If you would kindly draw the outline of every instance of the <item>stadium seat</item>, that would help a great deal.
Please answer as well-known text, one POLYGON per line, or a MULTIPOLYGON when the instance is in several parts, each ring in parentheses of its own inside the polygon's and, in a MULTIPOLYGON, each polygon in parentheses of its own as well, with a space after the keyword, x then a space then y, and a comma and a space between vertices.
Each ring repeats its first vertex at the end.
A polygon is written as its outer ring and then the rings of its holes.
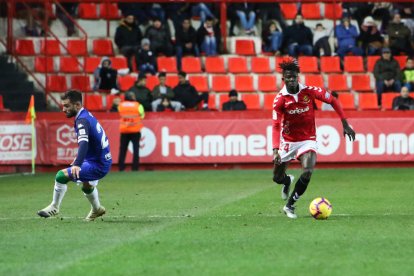
MULTIPOLYGON (((123 91, 128 91, 134 84, 137 79, 135 76, 129 75, 125 75, 127 76, 119 76, 118 80, 119 82, 120 90, 123 91)), ((148 85, 148 77, 147 79, 147 87, 148 85)), ((152 91, 152 88, 151 89, 152 91)))
POLYGON ((107 110, 111 109, 113 102, 115 98, 121 98, 121 101, 125 100, 124 99, 124 95, 113 95, 109 94, 107 95, 106 96, 106 102, 107 110))
POLYGON ((320 3, 302 3, 301 7, 301 11, 304 19, 309 19, 311 20, 320 19, 322 18, 321 13, 320 3))
POLYGON ((294 19, 297 13, 298 13, 297 8, 297 4, 295 3, 280 3, 280 5, 281 11, 285 19, 294 19))
POLYGON ((101 59, 100 57, 86 57, 85 60, 85 71, 88 73, 93 73, 98 66, 100 65, 101 59))
POLYGON ((236 73, 234 74, 243 73, 248 73, 249 71, 247 65, 247 59, 244 57, 229 57, 228 60, 228 69, 230 73, 236 73))
POLYGON ((201 62, 200 58, 196 57, 183 57, 182 60, 182 71, 186 72, 187 73, 201 73, 202 71, 201 62))
POLYGON ((121 18, 121 14, 118 8, 118 4, 116 3, 110 3, 106 4, 100 4, 99 7, 99 12, 100 18, 107 19, 119 19, 121 18))
POLYGON ((83 92, 87 92, 92 91, 92 88, 90 82, 90 77, 87 75, 73 75, 75 76, 71 76, 71 89, 74 89, 79 90, 83 92))
POLYGON ((80 3, 78 7, 78 17, 82 19, 98 19, 97 5, 93 3, 80 3))
POLYGON ((373 88, 371 88, 371 83, 370 76, 365 74, 358 75, 356 74, 354 75, 352 75, 351 80, 352 85, 352 89, 358 92, 369 92, 373 91, 373 88))
POLYGON ((359 109, 362 110, 371 110, 375 109, 377 110, 379 108, 377 104, 377 94, 373 93, 360 93, 358 94, 359 100, 359 109))
POLYGON ((110 59, 112 64, 112 68, 117 69, 115 70, 123 69, 127 69, 128 67, 126 58, 122 56, 123 57, 119 56, 121 57, 111 57, 110 59))
POLYGON ((33 40, 25 40, 17 39, 15 43, 15 52, 17 55, 21 55, 30 56, 35 55, 34 43, 33 40))
POLYGON ((166 85, 170 86, 172 89, 177 86, 178 82, 179 82, 178 75, 168 74, 167 73, 166 81, 166 85))
POLYGON ((308 74, 306 75, 304 75, 304 84, 310 86, 315 86, 324 88, 325 87, 324 83, 323 76, 318 74, 319 75, 308 74))
POLYGON ((54 66, 54 61, 53 57, 43 57, 36 56, 35 59, 35 71, 40 73, 53 72, 55 71, 54 66))
POLYGON ((241 92, 252 92, 257 90, 254 87, 254 83, 253 76, 251 75, 236 75, 235 78, 235 87, 236 91, 241 92))
POLYGON ((239 94, 241 95, 241 100, 244 101, 248 110, 257 110, 261 109, 259 94, 255 93, 247 93, 243 94, 239 94))
POLYGON ((112 41, 108 39, 94 39, 93 42, 92 51, 94 55, 103 56, 112 56, 114 55, 113 44, 112 46, 112 41))
POLYGON ((362 56, 345 56, 344 59, 344 70, 345 72, 354 73, 360 73, 365 72, 363 58, 362 56))
POLYGON ((399 96, 401 94, 397 93, 387 92, 382 94, 382 108, 386 109, 387 110, 392 110, 392 103, 395 97, 399 96))
POLYGON ((70 55, 83 56, 87 55, 87 45, 86 40, 81 40, 75 39, 77 40, 68 40, 67 43, 67 48, 68 52, 70 55))
POLYGON ((40 43, 40 53, 44 55, 61 55, 60 44, 58 40, 51 40, 47 39, 49 40, 41 40, 40 43))
POLYGON ((212 78, 212 91, 217 92, 228 92, 232 89, 231 84, 231 79, 229 75, 213 75, 212 78))
POLYGON ((219 110, 219 107, 217 105, 218 96, 221 94, 210 93, 212 94, 209 94, 208 107, 211 110, 219 110))
POLYGON ((270 62, 269 58, 267 57, 252 57, 251 60, 251 71, 255 73, 271 73, 270 62))
MULTIPOLYGON (((157 76, 152 75, 148 75, 147 78, 146 83, 146 87, 152 91, 155 86, 159 84, 159 81, 157 76)), ((175 86, 171 87, 173 89, 174 87, 175 86)))
POLYGON ((3 97, 3 95, 0 95, 0 111, 5 111, 3 97))
POLYGON ((226 73, 225 65, 223 57, 217 56, 219 57, 206 57, 205 60, 205 68, 207 73, 226 73))
POLYGON ((343 11, 342 9, 342 5, 341 3, 333 4, 325 3, 324 14, 324 18, 327 19, 338 19, 342 18, 343 11))
POLYGON ((300 71, 303 73, 319 73, 318 65, 318 61, 317 57, 304 56, 300 56, 298 59, 298 63, 300 68, 300 71))
POLYGON ((77 58, 75 57, 60 57, 60 62, 59 71, 65 73, 80 73, 81 71, 81 66, 77 58))
POLYGON ((340 58, 337 56, 333 56, 335 57, 321 57, 320 60, 321 72, 328 73, 338 73, 342 72, 341 68, 340 67, 340 58))
POLYGON ((158 57, 157 59, 158 71, 160 72, 173 73, 177 73, 177 69, 176 58, 174 57, 158 57))
POLYGON ((67 91, 67 87, 66 76, 56 75, 47 75, 47 79, 46 88, 48 91, 59 92, 65 92, 67 91))
POLYGON ((273 110, 273 103, 276 95, 274 94, 264 94, 264 110, 273 110))
POLYGON ((222 110, 223 104, 228 101, 229 101, 229 97, 228 94, 217 94, 216 96, 218 99, 219 109, 222 110))
POLYGON ((401 69, 403 69, 406 65, 407 56, 394 56, 394 57, 397 61, 399 64, 401 69))
POLYGON ((347 76, 343 74, 331 74, 329 75, 328 76, 328 86, 329 90, 338 92, 339 91, 349 91, 349 88, 347 80, 347 76))
POLYGON ((103 108, 102 100, 102 96, 98 94, 85 94, 85 107, 90 111, 101 111, 105 108, 103 108))
POLYGON ((254 55, 256 54, 254 41, 252 40, 237 39, 235 43, 235 53, 238 55, 254 55))
POLYGON ((381 58, 381 56, 368 56, 367 59, 367 71, 369 72, 373 72, 374 70, 375 62, 376 64, 377 60, 381 58))
POLYGON ((208 80, 208 76, 204 75, 191 75, 193 76, 189 76, 189 82, 195 87, 197 91, 202 92, 207 92, 209 91, 208 80))
POLYGON ((350 93, 338 93, 338 99, 340 102, 343 109, 348 110, 355 110, 354 95, 350 93))
POLYGON ((277 79, 276 75, 272 75, 274 74, 270 75, 258 75, 258 90, 262 92, 276 92, 277 90, 277 79))

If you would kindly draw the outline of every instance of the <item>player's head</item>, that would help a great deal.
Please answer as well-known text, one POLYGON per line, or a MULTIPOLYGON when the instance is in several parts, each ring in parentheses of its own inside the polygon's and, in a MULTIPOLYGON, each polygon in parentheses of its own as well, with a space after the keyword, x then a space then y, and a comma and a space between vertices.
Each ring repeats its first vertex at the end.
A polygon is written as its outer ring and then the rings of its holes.
POLYGON ((298 75, 300 71, 300 69, 296 60, 294 59, 288 59, 290 60, 283 61, 279 66, 282 71, 282 75, 283 75, 282 79, 285 83, 288 92, 291 93, 297 93, 298 91, 298 75))
POLYGON ((74 90, 70 90, 66 92, 61 96, 63 111, 68 119, 75 116, 82 107, 82 95, 80 91, 74 90))
POLYGON ((184 73, 186 72, 180 71, 178 74, 179 83, 182 84, 184 84, 186 81, 186 75, 188 74, 184 73))
POLYGON ((136 101, 135 93, 131 91, 129 91, 125 93, 125 100, 128 101, 136 101))

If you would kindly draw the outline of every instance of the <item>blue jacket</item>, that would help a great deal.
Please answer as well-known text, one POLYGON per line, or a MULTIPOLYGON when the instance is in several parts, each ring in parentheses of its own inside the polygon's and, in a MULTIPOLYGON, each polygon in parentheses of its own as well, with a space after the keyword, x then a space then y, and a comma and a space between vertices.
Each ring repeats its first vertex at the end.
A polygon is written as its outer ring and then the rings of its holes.
POLYGON ((336 36, 338 40, 338 45, 339 47, 343 47, 356 46, 356 39, 358 36, 358 32, 355 26, 351 24, 347 30, 344 25, 340 24, 341 25, 336 26, 335 30, 336 36))

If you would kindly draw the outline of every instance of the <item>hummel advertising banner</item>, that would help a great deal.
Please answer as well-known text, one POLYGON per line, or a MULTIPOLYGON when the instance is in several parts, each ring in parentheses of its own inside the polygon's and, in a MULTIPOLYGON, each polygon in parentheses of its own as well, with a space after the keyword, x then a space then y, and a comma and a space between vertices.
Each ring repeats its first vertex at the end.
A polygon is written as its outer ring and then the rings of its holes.
MULTIPOLYGON (((163 120, 151 119, 144 120, 144 127, 140 144, 141 164, 164 164, 171 163, 175 164, 214 163, 266 163, 272 161, 272 128, 270 119, 245 119, 241 120, 227 119, 188 119, 181 120, 164 118, 163 120)), ((357 133, 355 142, 351 142, 344 138, 340 121, 336 118, 318 118, 317 123, 318 162, 395 162, 414 161, 414 120, 406 118, 358 118, 348 120, 357 133)), ((70 164, 77 155, 77 141, 72 125, 67 120, 57 121, 40 120, 36 122, 37 142, 36 164, 70 164)), ((0 164, 29 164, 31 159, 31 136, 30 127, 21 123, 1 121, 0 130, 0 164)), ((109 140, 114 163, 118 162, 119 142, 119 124, 117 120, 99 119, 109 140)), ((127 157, 127 161, 132 160, 130 151, 127 157)))

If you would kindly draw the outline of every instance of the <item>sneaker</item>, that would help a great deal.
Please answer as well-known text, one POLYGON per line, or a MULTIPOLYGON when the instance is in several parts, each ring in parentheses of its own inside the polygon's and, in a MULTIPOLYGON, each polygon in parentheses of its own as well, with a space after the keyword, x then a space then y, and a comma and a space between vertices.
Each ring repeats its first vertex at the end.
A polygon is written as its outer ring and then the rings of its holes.
POLYGON ((91 210, 85 219, 87 221, 93 221, 97 218, 104 215, 106 212, 105 208, 102 206, 97 210, 95 210, 91 209, 91 210))
POLYGON ((281 197, 283 200, 287 200, 289 196, 290 185, 292 184, 295 178, 293 175, 288 175, 288 176, 290 179, 290 184, 288 185, 282 185, 281 196, 281 197))
POLYGON ((50 204, 50 205, 43 209, 37 212, 37 213, 40 217, 49 218, 49 217, 57 215, 59 213, 59 209, 54 206, 55 205, 50 204))
POLYGON ((296 219, 297 217, 297 215, 295 213, 295 208, 296 207, 292 206, 285 205, 283 208, 283 210, 287 217, 292 219, 296 219))

